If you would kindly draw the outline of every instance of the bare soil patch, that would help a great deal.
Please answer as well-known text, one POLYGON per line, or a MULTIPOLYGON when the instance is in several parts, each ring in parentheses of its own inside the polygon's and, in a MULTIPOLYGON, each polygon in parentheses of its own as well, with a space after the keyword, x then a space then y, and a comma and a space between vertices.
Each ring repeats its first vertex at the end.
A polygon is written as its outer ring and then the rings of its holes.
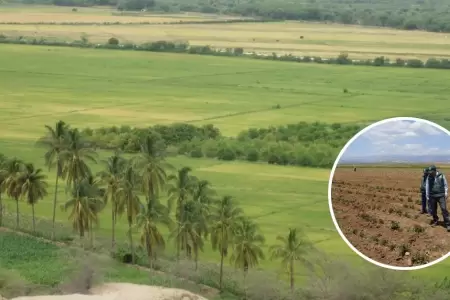
MULTIPOLYGON (((420 214, 421 208, 420 180, 422 175, 422 169, 368 168, 361 168, 354 171, 350 168, 337 168, 333 178, 332 193, 332 204, 335 215, 340 228, 352 245, 365 255, 381 263, 403 267, 426 264, 440 258, 449 252, 450 246, 447 242, 450 236, 442 225, 434 227, 430 226, 431 216, 420 214)), ((438 207, 438 214, 442 222, 442 217, 438 207)))

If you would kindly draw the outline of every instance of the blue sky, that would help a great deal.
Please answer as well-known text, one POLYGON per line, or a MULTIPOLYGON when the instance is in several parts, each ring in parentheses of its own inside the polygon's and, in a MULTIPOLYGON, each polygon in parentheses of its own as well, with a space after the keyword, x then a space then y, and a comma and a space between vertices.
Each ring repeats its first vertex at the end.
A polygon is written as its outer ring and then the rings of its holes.
POLYGON ((420 155, 450 154, 450 137, 445 131, 421 121, 409 120, 394 120, 374 127, 364 133, 355 140, 354 140, 340 159, 350 159, 356 157, 365 157, 387 155, 403 155, 407 156, 420 155))

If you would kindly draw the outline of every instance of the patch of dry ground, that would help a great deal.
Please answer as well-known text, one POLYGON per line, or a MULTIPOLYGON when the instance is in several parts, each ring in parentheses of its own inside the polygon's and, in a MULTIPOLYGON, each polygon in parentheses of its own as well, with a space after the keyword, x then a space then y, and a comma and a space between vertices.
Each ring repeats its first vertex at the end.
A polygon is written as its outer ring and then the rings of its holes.
MULTIPOLYGON (((370 168, 357 168, 356 173, 350 168, 337 168, 333 178, 332 193, 332 205, 339 227, 354 247, 368 257, 385 264, 396 266, 422 265, 440 258, 450 252, 450 246, 448 242, 450 235, 443 226, 431 227, 430 222, 432 218, 428 215, 421 215, 421 197, 419 189, 419 185, 422 174, 422 169, 370 168)), ((441 211, 437 211, 441 221, 442 221, 441 211)))
POLYGON ((392 59, 401 58, 417 58, 425 60, 430 57, 446 58, 450 57, 449 34, 413 31, 405 31, 383 28, 353 26, 333 24, 316 24, 296 22, 281 22, 277 23, 250 23, 216 24, 143 25, 120 26, 120 25, 100 26, 27 25, 0 25, 0 32, 9 36, 40 36, 65 40, 78 40, 81 35, 87 35, 92 42, 105 42, 112 36, 117 37, 120 41, 139 43, 161 40, 174 41, 186 41, 194 45, 209 45, 216 48, 243 47, 246 51, 269 54, 273 53, 329 57, 335 57, 343 52, 347 52, 351 58, 372 58, 378 56, 385 56, 392 59))
POLYGON ((158 14, 147 12, 119 13, 115 8, 95 7, 77 8, 77 11, 72 11, 72 7, 35 6, 15 6, 11 7, 5 6, 0 12, 0 23, 19 23, 23 24, 32 23, 113 23, 117 22, 122 23, 161 23, 185 21, 196 22, 211 20, 223 20, 240 19, 242 17, 223 15, 196 13, 158 14))
POLYGON ((108 283, 92 288, 89 295, 75 294, 68 295, 30 296, 20 297, 9 299, 12 300, 106 300, 129 299, 131 294, 134 300, 208 300, 200 296, 181 289, 165 288, 153 286, 140 285, 128 283, 108 283))

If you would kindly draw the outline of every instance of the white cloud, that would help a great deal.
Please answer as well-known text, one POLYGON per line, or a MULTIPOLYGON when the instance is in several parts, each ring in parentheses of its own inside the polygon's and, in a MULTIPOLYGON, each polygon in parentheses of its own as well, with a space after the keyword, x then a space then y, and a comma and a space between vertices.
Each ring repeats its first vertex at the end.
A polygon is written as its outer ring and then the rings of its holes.
POLYGON ((442 130, 426 123, 406 120, 400 121, 393 121, 379 125, 366 132, 359 137, 369 143, 363 152, 358 151, 361 155, 368 156, 376 154, 401 154, 416 155, 439 154, 450 153, 450 149, 446 147, 436 147, 435 141, 432 148, 429 142, 430 138, 436 141, 436 139, 449 141, 449 136, 442 130))
POLYGON ((364 137, 373 140, 373 142, 380 142, 385 143, 389 141, 393 141, 400 138, 407 137, 418 137, 426 135, 436 135, 445 134, 445 133, 431 125, 424 122, 419 122, 403 120, 398 121, 393 121, 379 125, 375 127, 364 133, 364 137))

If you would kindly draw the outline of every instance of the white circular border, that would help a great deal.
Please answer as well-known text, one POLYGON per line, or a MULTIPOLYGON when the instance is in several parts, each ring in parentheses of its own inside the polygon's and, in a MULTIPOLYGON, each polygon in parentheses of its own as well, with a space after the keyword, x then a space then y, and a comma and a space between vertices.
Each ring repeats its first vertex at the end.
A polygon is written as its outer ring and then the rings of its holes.
POLYGON ((377 126, 394 121, 411 121, 422 122, 432 126, 446 133, 450 136, 450 131, 446 129, 439 125, 427 120, 418 118, 410 117, 395 117, 382 120, 374 123, 366 127, 360 131, 354 136, 350 139, 340 152, 335 161, 331 171, 329 180, 328 189, 328 197, 330 213, 334 224, 338 232, 341 237, 350 248, 362 258, 367 261, 380 267, 400 271, 406 271, 419 270, 436 264, 446 259, 450 256, 450 252, 440 258, 433 261, 427 264, 418 266, 410 267, 403 267, 393 266, 381 263, 370 258, 365 255, 355 248, 346 237, 341 230, 337 222, 334 212, 332 202, 332 187, 334 174, 341 157, 352 143, 356 139, 363 134, 369 130, 377 126))

